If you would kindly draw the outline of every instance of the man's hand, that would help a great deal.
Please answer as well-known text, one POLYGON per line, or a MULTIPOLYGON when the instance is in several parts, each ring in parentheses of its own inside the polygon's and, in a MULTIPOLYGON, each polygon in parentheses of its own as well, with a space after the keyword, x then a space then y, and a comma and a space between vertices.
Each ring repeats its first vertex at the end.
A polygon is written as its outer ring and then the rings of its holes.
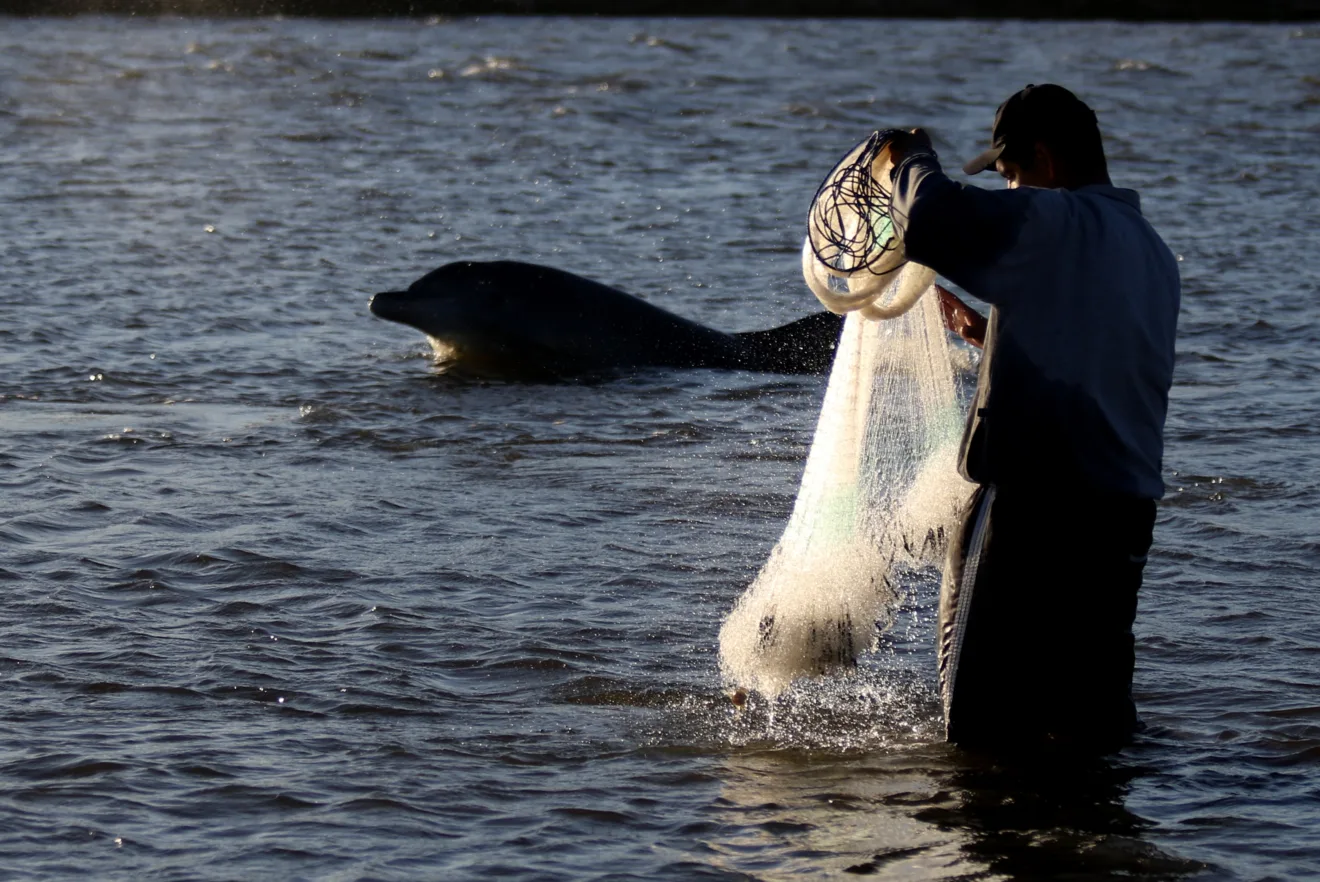
POLYGON ((936 292, 940 300, 941 313, 946 327, 970 344, 979 348, 983 348, 987 324, 986 319, 952 293, 936 284, 936 292))
POLYGON ((888 148, 894 164, 896 165, 907 156, 917 153, 927 153, 934 154, 933 146, 929 135, 922 128, 916 128, 907 133, 896 133, 890 143, 888 148))

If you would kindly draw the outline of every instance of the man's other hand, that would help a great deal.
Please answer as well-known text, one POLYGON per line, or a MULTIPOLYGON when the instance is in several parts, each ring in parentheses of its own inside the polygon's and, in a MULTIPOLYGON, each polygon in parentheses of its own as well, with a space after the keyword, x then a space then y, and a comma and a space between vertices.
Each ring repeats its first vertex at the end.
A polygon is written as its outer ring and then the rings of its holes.
POLYGON ((987 320, 955 295, 937 284, 935 288, 940 301, 941 313, 946 327, 970 344, 979 348, 983 347, 987 324, 987 320))

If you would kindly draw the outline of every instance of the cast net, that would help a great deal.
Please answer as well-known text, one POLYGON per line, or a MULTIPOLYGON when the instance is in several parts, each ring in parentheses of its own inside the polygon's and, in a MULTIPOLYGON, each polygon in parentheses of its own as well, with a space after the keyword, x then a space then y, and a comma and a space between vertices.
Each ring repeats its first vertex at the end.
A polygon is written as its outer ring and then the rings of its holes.
POLYGON ((937 298, 921 296, 933 285, 934 272, 905 259, 900 234, 890 215, 889 145, 893 132, 876 133, 848 154, 825 179, 812 202, 803 252, 804 277, 826 308, 847 315, 796 501, 785 530, 764 566, 723 623, 719 637, 722 674, 734 685, 774 697, 797 678, 853 668, 860 655, 874 648, 896 605, 905 580, 917 571, 941 564, 946 537, 971 488, 956 472, 956 455, 963 422, 953 361, 937 298))

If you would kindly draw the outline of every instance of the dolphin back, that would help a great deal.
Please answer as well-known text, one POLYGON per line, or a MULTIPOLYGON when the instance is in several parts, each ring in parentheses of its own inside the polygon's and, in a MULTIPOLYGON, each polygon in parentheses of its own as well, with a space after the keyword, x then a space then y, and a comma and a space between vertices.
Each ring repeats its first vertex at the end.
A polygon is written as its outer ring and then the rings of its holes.
POLYGON ((371 311, 379 317, 406 324, 425 333, 448 368, 484 376, 510 378, 566 377, 648 366, 687 368, 724 368, 786 373, 822 373, 830 369, 843 318, 822 312, 770 330, 728 334, 687 319, 610 286, 558 269, 513 261, 451 263, 432 271, 403 291, 382 292, 372 299, 371 311))

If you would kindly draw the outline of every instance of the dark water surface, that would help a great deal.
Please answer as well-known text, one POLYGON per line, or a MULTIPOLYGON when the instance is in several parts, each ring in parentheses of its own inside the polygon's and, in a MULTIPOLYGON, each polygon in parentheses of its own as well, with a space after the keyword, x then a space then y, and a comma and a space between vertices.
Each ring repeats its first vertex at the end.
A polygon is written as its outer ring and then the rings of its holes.
POLYGON ((88 20, 0 20, 0 232, 4 273, 0 330, 0 877, 128 879, 773 879, 868 874, 900 879, 1314 879, 1320 862, 1320 596, 1319 446, 1320 29, 1282 26, 495 19, 435 22, 88 20), (991 765, 940 744, 932 646, 933 580, 915 584, 893 633, 857 678, 802 689, 779 706, 734 717, 717 680, 716 629, 785 524, 824 385, 820 378, 659 370, 578 385, 481 384, 435 374, 420 334, 371 318, 366 299, 452 259, 522 258, 576 270, 728 331, 767 327, 815 309, 797 270, 806 201, 833 160, 873 127, 926 124, 950 159, 980 150, 995 104, 1026 81, 1068 83, 1098 108, 1118 183, 1140 188, 1149 215, 1181 258, 1185 288, 1163 503, 1138 625, 1137 702, 1150 728, 1129 751, 1091 767, 991 765))

